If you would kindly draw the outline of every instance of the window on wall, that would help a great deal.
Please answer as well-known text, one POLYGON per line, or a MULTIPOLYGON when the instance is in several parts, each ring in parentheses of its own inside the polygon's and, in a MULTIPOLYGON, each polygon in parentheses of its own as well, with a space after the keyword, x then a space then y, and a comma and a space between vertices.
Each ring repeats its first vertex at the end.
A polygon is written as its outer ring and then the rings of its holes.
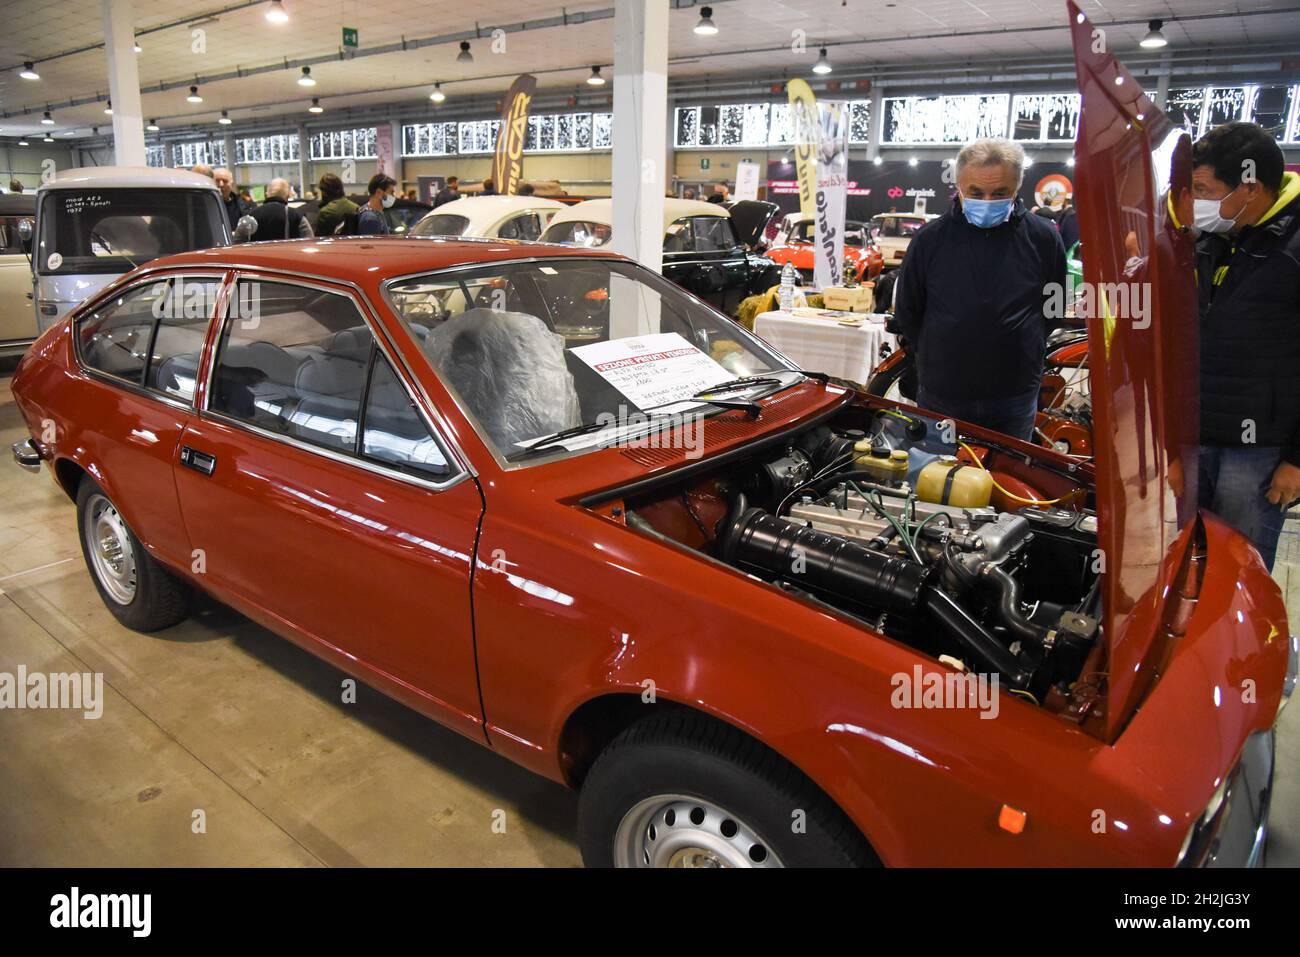
POLYGON ((172 165, 178 167, 190 167, 201 164, 217 167, 226 165, 225 144, 220 140, 198 142, 172 144, 172 165))
POLYGON ((1288 122, 1295 109, 1297 86, 1259 86, 1252 88, 1250 110, 1253 120, 1269 132, 1280 142, 1288 139, 1288 122))
POLYGON ((1016 95, 1012 101, 1011 134, 1013 139, 1022 141, 1045 142, 1072 142, 1076 139, 1081 97, 1076 93, 1016 95))
MULTIPOLYGON (((612 148, 612 115, 608 113, 567 113, 563 114, 535 114, 529 115, 524 147, 526 152, 581 152, 612 148)), ((500 119, 474 121, 409 124, 402 126, 403 156, 438 156, 495 152, 500 119)))
POLYGON ((928 145, 963 144, 979 138, 1006 136, 1009 94, 976 94, 926 97, 887 98, 883 101, 884 119, 882 143, 894 145, 928 145))
POLYGON ((165 146, 159 145, 157 146, 148 146, 146 149, 146 165, 150 167, 155 167, 159 168, 168 166, 167 155, 167 150, 165 146))
MULTIPOLYGON (((676 148, 774 146, 789 144, 793 140, 788 102, 772 103, 726 104, 716 106, 677 107, 674 113, 674 143, 676 148)), ((849 102, 850 142, 867 143, 870 131, 870 100, 854 100, 849 102)))
POLYGON ((235 141, 236 162, 240 164, 295 162, 299 159, 299 142, 296 134, 274 134, 274 135, 240 138, 235 141))
POLYGON ((309 157, 313 160, 325 160, 351 158, 362 159, 374 158, 376 154, 377 131, 375 127, 364 127, 355 129, 329 131, 313 134, 309 139, 309 157))

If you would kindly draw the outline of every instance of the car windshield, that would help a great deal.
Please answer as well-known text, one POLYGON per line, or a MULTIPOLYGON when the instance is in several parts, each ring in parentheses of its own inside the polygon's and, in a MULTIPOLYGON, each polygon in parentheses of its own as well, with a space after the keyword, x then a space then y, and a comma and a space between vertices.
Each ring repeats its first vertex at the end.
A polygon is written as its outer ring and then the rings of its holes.
POLYGON ((439 214, 435 213, 426 216, 410 229, 410 235, 417 236, 462 236, 470 223, 467 217, 451 214, 439 214))
POLYGON ((873 219, 872 230, 873 236, 892 238, 911 238, 924 224, 923 220, 913 217, 890 216, 873 219))
POLYGON ((612 228, 606 224, 588 221, 567 221, 551 224, 542 236, 542 241, 574 245, 590 248, 600 247, 608 243, 612 235, 612 228))
POLYGON ((56 189, 45 194, 41 200, 37 270, 44 274, 121 273, 160 256, 227 244, 227 217, 214 191, 195 189, 135 189, 56 189))
MULTIPOLYGON (((701 391, 746 376, 763 375, 766 389, 796 382, 800 374, 740 326, 641 266, 616 260, 567 258, 505 262, 467 269, 459 268, 388 284, 386 298, 425 356, 501 461, 534 463, 549 457, 580 454, 644 431, 652 419, 666 433, 671 418, 715 413, 721 409, 694 397, 701 391), (567 437, 554 434, 583 427, 583 434, 567 437)), ((751 399, 760 382, 729 391, 728 398, 751 399)))
MULTIPOLYGON (((863 224, 855 221, 845 221, 844 239, 845 245, 852 247, 862 247, 866 241, 863 224)), ((797 222, 789 241, 812 243, 816 240, 816 222, 811 220, 797 222)))

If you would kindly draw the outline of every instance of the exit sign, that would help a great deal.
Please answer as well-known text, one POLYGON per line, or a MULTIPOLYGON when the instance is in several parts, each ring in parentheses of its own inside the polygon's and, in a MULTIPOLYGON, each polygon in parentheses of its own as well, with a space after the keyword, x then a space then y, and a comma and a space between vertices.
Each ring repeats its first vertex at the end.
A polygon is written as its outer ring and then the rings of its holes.
POLYGON ((344 27, 342 30, 342 45, 345 47, 358 48, 358 33, 357 29, 344 27))
POLYGON ((700 170, 708 170, 710 167, 710 157, 700 157, 700 170))

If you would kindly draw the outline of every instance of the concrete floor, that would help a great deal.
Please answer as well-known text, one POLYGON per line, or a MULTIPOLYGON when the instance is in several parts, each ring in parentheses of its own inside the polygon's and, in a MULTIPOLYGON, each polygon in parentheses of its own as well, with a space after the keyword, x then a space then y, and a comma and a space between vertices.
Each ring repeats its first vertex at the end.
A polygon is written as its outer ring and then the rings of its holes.
MULTIPOLYGON (((576 797, 361 685, 356 705, 340 704, 342 673, 223 607, 202 599, 196 616, 158 636, 124 630, 105 609, 91 583, 78 547, 73 507, 46 475, 32 476, 9 463, 8 446, 25 436, 8 387, 14 361, 0 360, 0 657, 0 672, 103 672, 105 685, 104 715, 95 721, 68 710, 0 711, 0 866, 395 865, 577 866, 581 861, 574 843, 576 797), (196 810, 205 818, 206 833, 193 833, 196 810)), ((1300 704, 1288 709, 1279 746, 1270 865, 1300 866, 1300 704)), ((1293 617, 1300 615, 1300 565, 1281 567, 1293 617)))

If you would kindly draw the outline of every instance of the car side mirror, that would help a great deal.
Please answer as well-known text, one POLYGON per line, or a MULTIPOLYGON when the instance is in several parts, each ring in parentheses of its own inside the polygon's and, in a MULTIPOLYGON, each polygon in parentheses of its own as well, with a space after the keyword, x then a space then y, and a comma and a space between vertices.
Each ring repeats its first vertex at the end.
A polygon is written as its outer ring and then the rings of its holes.
POLYGON ((257 220, 251 215, 247 215, 240 216, 234 231, 235 242, 246 241, 249 239, 257 232, 258 226, 257 220))

